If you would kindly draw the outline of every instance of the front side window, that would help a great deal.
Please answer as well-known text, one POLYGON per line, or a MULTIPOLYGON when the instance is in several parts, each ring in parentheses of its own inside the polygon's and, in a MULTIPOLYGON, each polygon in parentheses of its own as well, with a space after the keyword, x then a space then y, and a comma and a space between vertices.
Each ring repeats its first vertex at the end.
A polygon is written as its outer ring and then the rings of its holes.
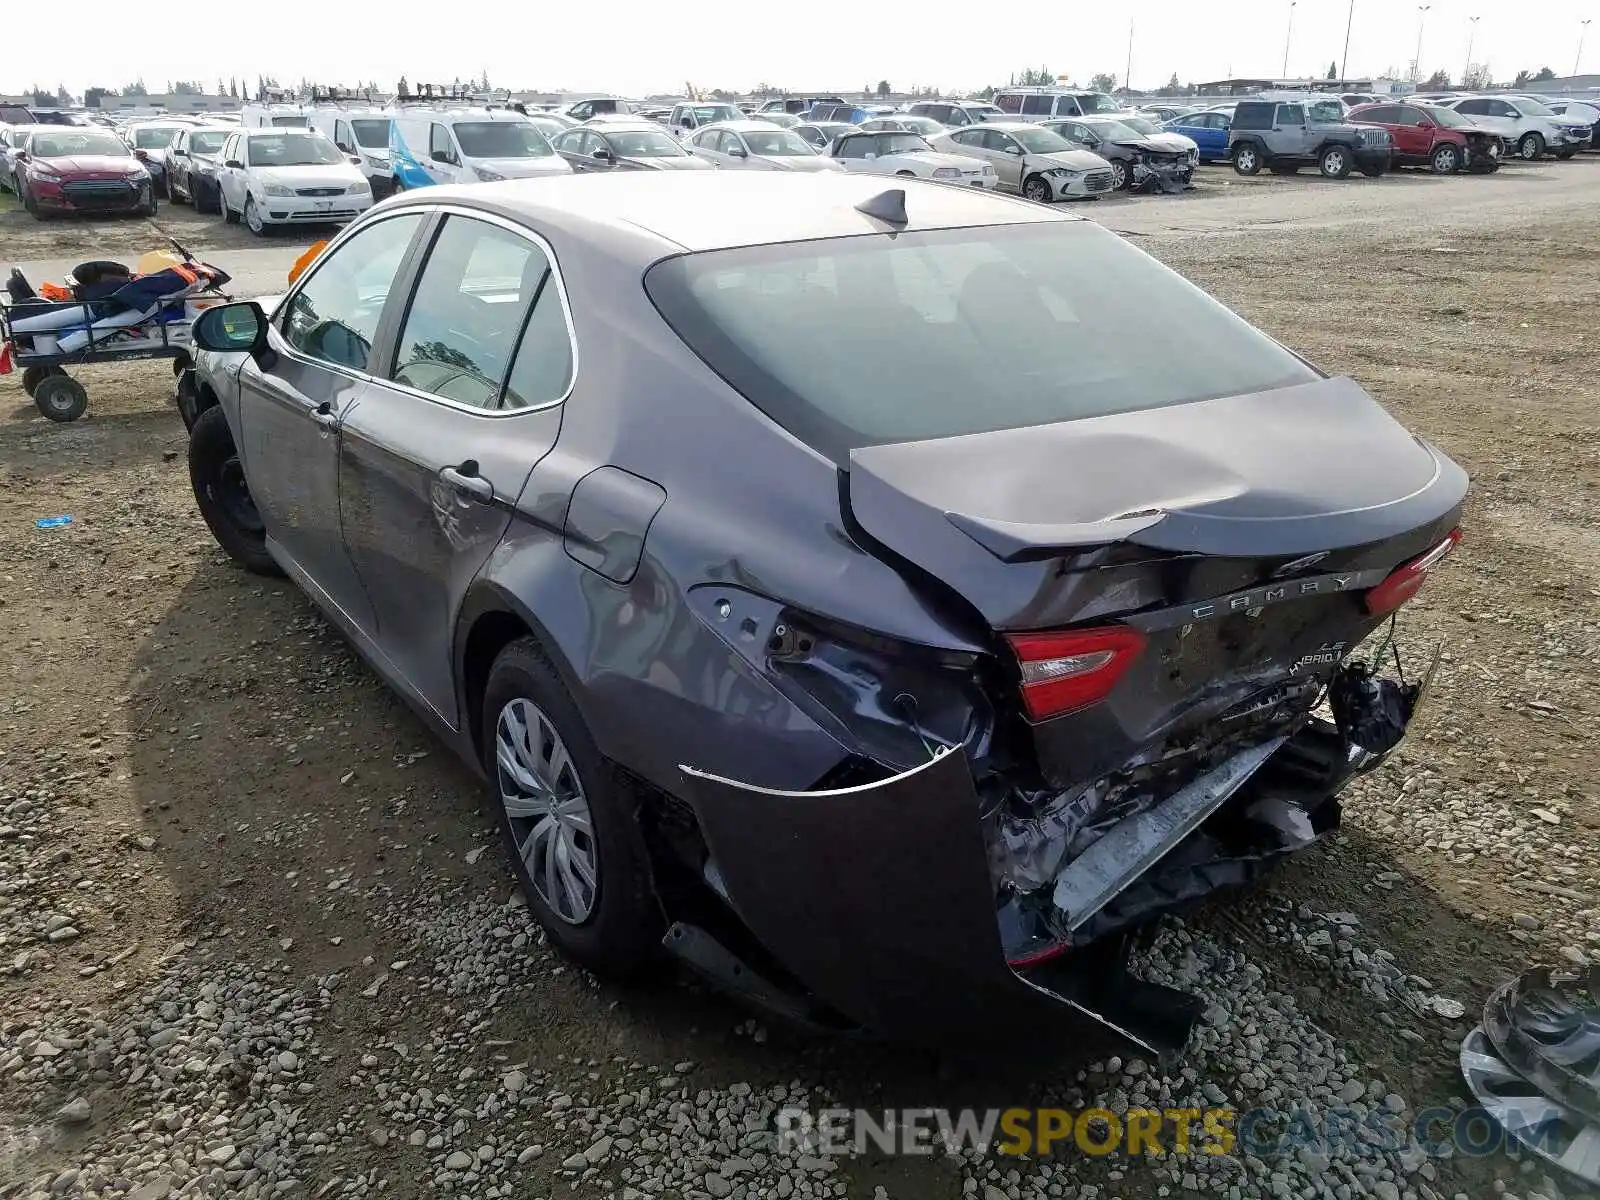
POLYGON ((344 162, 343 156, 325 136, 313 133, 281 132, 249 138, 249 166, 265 167, 328 165, 344 162))
POLYGON ((1030 153, 1048 154, 1068 151, 1073 148, 1064 138, 1046 129, 1042 129, 1017 131, 1013 136, 1030 153))
POLYGON ((656 264, 645 275, 645 288, 660 313, 692 350, 777 423, 842 466, 855 446, 956 436, 1141 410, 1291 386, 1319 378, 1299 359, 1165 267, 1091 222, 1022 224, 900 233, 894 238, 841 238, 685 254, 656 264))
POLYGON ((316 269, 287 303, 281 331, 287 342, 301 354, 363 372, 371 370, 370 355, 377 328, 402 260, 424 218, 422 213, 410 213, 369 224, 316 264, 316 269))
POLYGON ((808 146, 791 132, 786 130, 774 130, 773 132, 761 131, 748 131, 744 136, 749 152, 754 155, 763 156, 801 156, 810 157, 813 152, 808 146))
POLYGON ((187 136, 188 148, 193 154, 208 154, 213 155, 219 152, 227 136, 223 131, 196 131, 187 136))
POLYGON ((876 153, 874 139, 868 136, 842 138, 836 146, 836 157, 848 159, 865 159, 868 153, 876 153))
POLYGON ((652 131, 619 131, 610 133, 608 140, 614 153, 620 157, 638 158, 651 157, 682 157, 688 153, 682 146, 666 134, 652 131))
POLYGON ((537 245, 497 225, 460 216, 448 216, 435 239, 405 317, 390 377, 397 383, 476 408, 495 408, 527 310, 548 271, 548 262, 537 245))
POLYGON ((1301 126, 1305 124, 1305 116, 1304 109, 1299 105, 1286 105, 1278 105, 1276 116, 1277 124, 1284 125, 1301 126))
POLYGON ((447 127, 436 123, 430 127, 430 144, 429 149, 430 157, 437 161, 443 161, 454 164, 457 160, 452 142, 447 127))

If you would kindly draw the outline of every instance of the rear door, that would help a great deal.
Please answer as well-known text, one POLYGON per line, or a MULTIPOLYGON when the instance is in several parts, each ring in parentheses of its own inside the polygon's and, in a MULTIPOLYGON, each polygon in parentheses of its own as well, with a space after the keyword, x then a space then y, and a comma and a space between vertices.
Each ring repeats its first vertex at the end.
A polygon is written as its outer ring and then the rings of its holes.
POLYGON ((449 726, 458 727, 452 659, 455 615, 466 589, 508 526, 511 508, 535 463, 553 447, 573 375, 575 352, 564 298, 549 246, 514 224, 480 213, 449 208, 434 229, 381 375, 342 424, 339 512, 348 553, 375 607, 377 644, 403 682, 449 726))

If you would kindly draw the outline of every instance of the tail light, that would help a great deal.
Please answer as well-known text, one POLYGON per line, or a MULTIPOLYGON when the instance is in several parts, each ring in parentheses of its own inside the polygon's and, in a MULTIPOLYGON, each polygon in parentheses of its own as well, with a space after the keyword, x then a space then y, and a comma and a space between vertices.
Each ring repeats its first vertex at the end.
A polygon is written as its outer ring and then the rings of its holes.
POLYGON ((1377 616, 1388 615, 1415 596, 1426 581, 1431 570, 1454 549, 1461 539, 1461 533, 1458 528, 1439 544, 1419 557, 1397 568, 1381 583, 1366 593, 1364 604, 1368 612, 1377 616))
POLYGON ((1076 711, 1104 699, 1144 648, 1146 638, 1136 630, 1122 625, 1060 632, 1023 633, 1007 635, 1021 667, 1022 698, 1028 715, 1036 721, 1076 711))

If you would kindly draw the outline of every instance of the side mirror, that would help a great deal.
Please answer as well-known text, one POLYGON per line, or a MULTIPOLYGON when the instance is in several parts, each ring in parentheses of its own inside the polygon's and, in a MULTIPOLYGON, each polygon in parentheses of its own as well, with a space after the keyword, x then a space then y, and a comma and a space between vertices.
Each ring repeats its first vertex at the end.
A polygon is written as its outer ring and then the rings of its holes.
POLYGON ((1007 147, 1005 152, 1010 155, 1020 157, 1023 152, 1021 147, 1016 145, 1011 145, 1007 147))
POLYGON ((252 300, 218 306, 205 310, 196 321, 193 328, 194 343, 201 349, 226 353, 248 352, 256 354, 265 349, 267 342, 267 321, 260 305, 252 300))
POLYGON ((735 146, 729 150, 729 154, 734 157, 747 157, 747 150, 742 146, 735 146))
POLYGON ((877 154, 872 151, 867 151, 863 157, 867 160, 873 160, 877 158, 877 154))
POLYGON ((448 164, 451 163, 451 155, 449 151, 443 150, 434 150, 431 154, 431 161, 448 164))
POLYGON ((142 162, 146 162, 150 159, 148 153, 145 149, 135 149, 133 153, 135 158, 142 162))
POLYGON ((225 167, 229 169, 243 169, 243 162, 237 159, 229 159, 224 164, 225 167))
POLYGON ((610 149, 605 147, 600 147, 593 151, 592 157, 598 161, 610 161, 614 158, 610 149))
POLYGON ((360 166, 362 161, 359 155, 352 153, 347 155, 349 163, 360 166))

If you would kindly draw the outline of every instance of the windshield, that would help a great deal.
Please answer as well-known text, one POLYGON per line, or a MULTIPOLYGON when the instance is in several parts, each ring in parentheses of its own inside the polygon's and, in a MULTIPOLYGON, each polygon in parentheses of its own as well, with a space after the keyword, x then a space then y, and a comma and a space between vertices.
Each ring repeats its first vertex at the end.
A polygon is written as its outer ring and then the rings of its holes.
POLYGON ((788 431, 842 466, 854 447, 961 435, 1093 417, 1275 389, 1319 378, 1296 357, 1174 273, 1093 222, 1051 222, 903 232, 893 237, 847 237, 693 253, 663 260, 645 274, 645 288, 665 320, 708 365, 788 431))
POLYGON ((1119 123, 1140 133, 1148 135, 1161 132, 1159 126, 1151 120, 1139 117, 1125 117, 1119 119, 1119 123))
POLYGON ((1470 127, 1472 123, 1450 109, 1439 107, 1424 107, 1420 110, 1442 128, 1461 128, 1470 127))
POLYGON ((128 148, 114 135, 96 132, 67 132, 46 134, 35 132, 28 147, 33 156, 39 158, 51 158, 84 155, 99 155, 125 158, 129 156, 128 148))
POLYGON ((507 122, 461 122, 453 126, 462 151, 467 157, 484 159, 545 157, 554 153, 544 135, 531 124, 521 121, 507 122))
POLYGON ((1090 127, 1102 137, 1112 141, 1134 141, 1141 140, 1144 135, 1120 121, 1106 120, 1100 120, 1092 123, 1090 127))
POLYGON ((282 132, 248 138, 249 165, 278 167, 291 166, 327 165, 345 162, 343 154, 326 138, 319 134, 307 133, 282 132))
POLYGON ((1524 116, 1555 116, 1552 110, 1539 101, 1528 99, 1518 99, 1515 104, 1524 116))
POLYGON ((743 119, 744 115, 737 107, 731 104, 696 105, 692 109, 697 125, 701 125, 723 121, 743 119))
POLYGON ((189 147, 192 153, 199 154, 214 154, 219 151, 229 135, 229 130, 204 130, 191 133, 189 143, 189 147))
POLYGON ((811 147, 796 135, 789 131, 776 129, 772 131, 745 131, 743 136, 751 154, 759 156, 811 156, 814 152, 811 147))
POLYGON ((919 135, 906 133, 880 133, 874 135, 874 151, 879 155, 928 151, 933 148, 919 135))
POLYGON ((389 144, 390 130, 390 120, 381 118, 351 119, 350 124, 358 145, 368 149, 387 149, 389 144))
POLYGON ((618 131, 608 133, 606 137, 614 151, 619 157, 680 157, 688 155, 688 151, 666 134, 650 131, 618 131))
POLYGON ((1045 128, 1027 130, 1013 130, 1008 132, 1028 151, 1034 153, 1056 153, 1073 150, 1073 145, 1057 134, 1045 128))
POLYGON ((1336 100, 1309 102, 1306 107, 1309 122, 1317 124, 1340 124, 1346 122, 1346 112, 1341 102, 1336 100))
POLYGON ((168 147, 178 130, 173 127, 146 127, 135 130, 134 135, 134 142, 135 148, 144 149, 156 149, 168 147))
POLYGON ((1111 96, 1099 92, 1085 95, 1079 95, 1077 98, 1085 113, 1114 113, 1120 111, 1121 105, 1111 96))

